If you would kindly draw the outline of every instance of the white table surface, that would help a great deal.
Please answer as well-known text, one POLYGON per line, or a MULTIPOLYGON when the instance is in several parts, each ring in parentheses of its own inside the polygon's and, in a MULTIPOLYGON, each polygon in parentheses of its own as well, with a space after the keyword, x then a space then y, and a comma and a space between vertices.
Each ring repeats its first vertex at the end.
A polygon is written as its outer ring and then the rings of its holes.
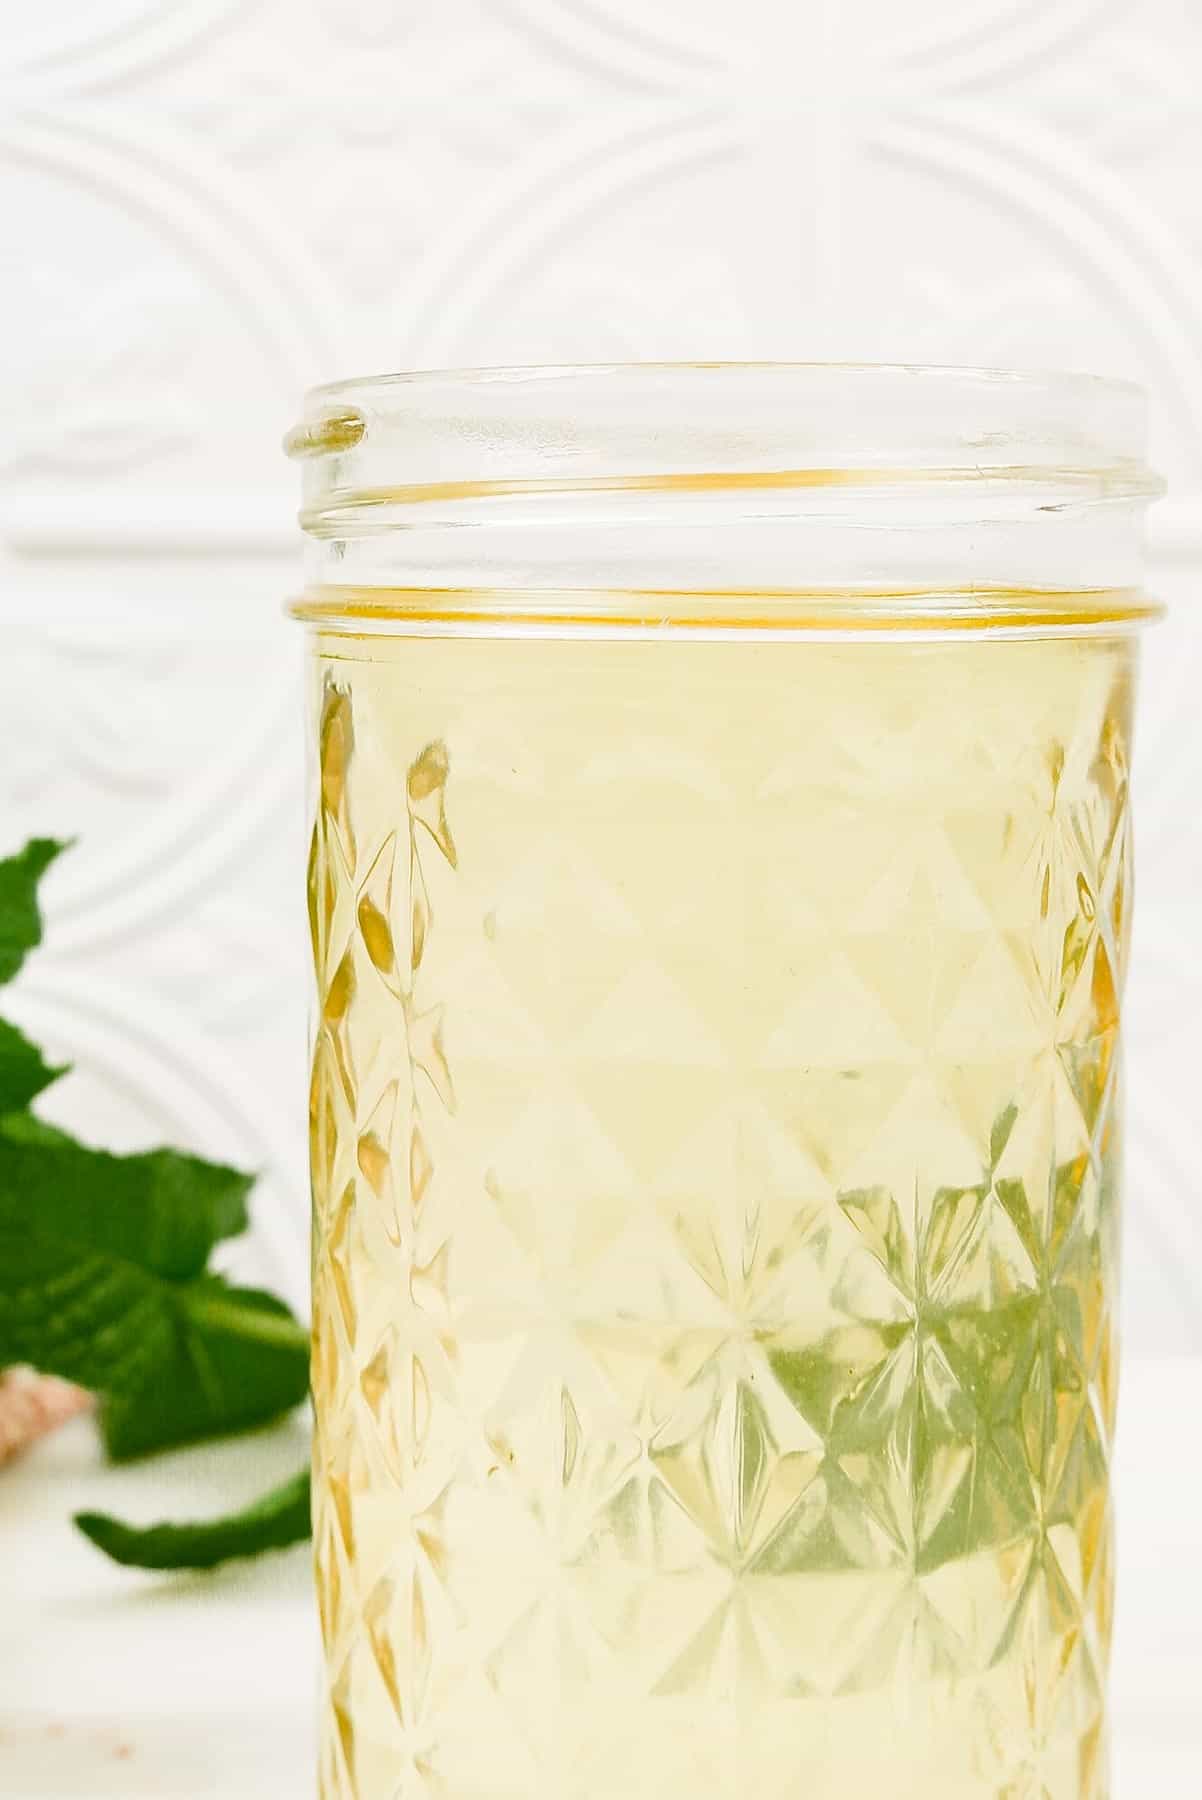
MULTIPOLYGON (((14 1800, 307 1800, 314 1793, 312 1708, 317 1650, 306 1547, 205 1577, 148 1577, 108 1565, 68 1524, 71 1511, 91 1506, 140 1518, 205 1511, 287 1476, 306 1452, 299 1422, 243 1442, 119 1471, 101 1468, 90 1424, 77 1420, 0 1477, 0 1796, 14 1800)), ((1118 1640, 1112 1687, 1117 1800, 1197 1800, 1202 1790, 1202 1365, 1194 1361, 1131 1362, 1124 1374, 1117 1467, 1119 1526, 1118 1640)))

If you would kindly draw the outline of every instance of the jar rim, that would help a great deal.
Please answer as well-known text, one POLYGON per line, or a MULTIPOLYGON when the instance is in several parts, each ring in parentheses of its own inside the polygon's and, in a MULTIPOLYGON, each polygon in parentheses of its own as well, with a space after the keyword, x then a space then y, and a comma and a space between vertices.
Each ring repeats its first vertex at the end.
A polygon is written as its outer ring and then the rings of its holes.
POLYGON ((1104 389, 1142 401, 1144 389, 1128 378, 1083 371, 991 364, 965 364, 888 361, 781 359, 721 359, 707 360, 653 359, 629 361, 474 364, 391 370, 341 377, 311 386, 305 400, 337 400, 364 389, 443 384, 471 386, 600 375, 632 377, 665 373, 720 374, 724 372, 836 373, 857 381, 899 376, 968 384, 1014 384, 1043 389, 1104 389))
POLYGON ((301 420, 285 438, 286 451, 305 464, 306 525, 318 521, 327 503, 441 500, 574 488, 624 489, 702 484, 705 488, 875 485, 895 479, 998 480, 1100 484, 1105 497, 1153 498, 1162 489, 1143 461, 1146 426, 1145 393, 1131 381, 1083 373, 909 363, 735 362, 650 362, 508 366, 395 372, 331 381, 309 390, 301 420))

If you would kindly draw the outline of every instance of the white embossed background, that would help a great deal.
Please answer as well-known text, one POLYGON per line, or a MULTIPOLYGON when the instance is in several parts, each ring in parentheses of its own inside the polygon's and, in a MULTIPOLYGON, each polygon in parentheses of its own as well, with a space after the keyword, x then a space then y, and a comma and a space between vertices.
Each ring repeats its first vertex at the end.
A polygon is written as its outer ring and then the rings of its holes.
POLYGON ((76 1072, 53 1094, 54 1115, 115 1146, 173 1138, 261 1169, 253 1266, 303 1300, 306 1257, 303 1046, 307 980, 302 912, 300 634, 280 613, 297 568, 291 472, 278 448, 305 385, 343 372, 481 362, 662 357, 845 357, 1061 365, 1136 376, 1154 396, 1154 455, 1173 491, 1152 522, 1152 579, 1172 614, 1147 643, 1137 797, 1141 887, 1127 1038, 1131 1088, 1126 1339, 1134 1354, 1202 1353, 1202 1119, 1195 1052, 1202 1002, 1198 931, 1202 522, 1202 12, 1185 0, 423 0, 4 0, 0 36, 0 373, 4 426, 0 441, 0 845, 36 830, 80 839, 48 881, 49 945, 23 976, 12 1011, 76 1072))

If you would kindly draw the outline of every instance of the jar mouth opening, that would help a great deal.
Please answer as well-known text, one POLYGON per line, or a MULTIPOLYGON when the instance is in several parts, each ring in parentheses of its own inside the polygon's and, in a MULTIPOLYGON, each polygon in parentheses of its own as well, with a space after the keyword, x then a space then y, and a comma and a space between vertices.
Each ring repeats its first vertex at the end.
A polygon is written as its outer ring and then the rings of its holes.
POLYGON ((544 364, 453 365, 428 369, 393 370, 344 377, 315 385, 306 392, 306 404, 326 405, 375 390, 427 386, 476 387, 562 381, 580 378, 627 378, 634 381, 666 374, 700 377, 776 374, 781 376, 836 375, 856 384, 901 377, 970 387, 1019 385, 1032 390, 1102 390, 1141 403, 1144 392, 1138 384, 1125 378, 1089 372, 995 365, 893 362, 721 359, 704 361, 669 360, 544 364))

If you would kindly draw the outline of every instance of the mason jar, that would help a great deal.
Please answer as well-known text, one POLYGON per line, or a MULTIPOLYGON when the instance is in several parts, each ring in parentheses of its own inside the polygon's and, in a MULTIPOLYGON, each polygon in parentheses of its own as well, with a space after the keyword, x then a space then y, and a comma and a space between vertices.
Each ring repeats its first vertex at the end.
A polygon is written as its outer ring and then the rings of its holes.
POLYGON ((311 1085, 316 1564, 327 1669, 319 1782, 324 1800, 861 1800, 1103 1799, 1113 1579, 1109 1475, 1115 1419, 1121 1137, 1120 1010, 1131 918, 1130 752, 1137 628, 1155 611, 1140 587, 1140 516, 1151 494, 1138 391, 1088 377, 897 367, 653 365, 395 375, 316 390, 288 444, 303 467, 309 582, 292 610, 308 627, 313 778, 309 902, 317 990, 311 1085))

